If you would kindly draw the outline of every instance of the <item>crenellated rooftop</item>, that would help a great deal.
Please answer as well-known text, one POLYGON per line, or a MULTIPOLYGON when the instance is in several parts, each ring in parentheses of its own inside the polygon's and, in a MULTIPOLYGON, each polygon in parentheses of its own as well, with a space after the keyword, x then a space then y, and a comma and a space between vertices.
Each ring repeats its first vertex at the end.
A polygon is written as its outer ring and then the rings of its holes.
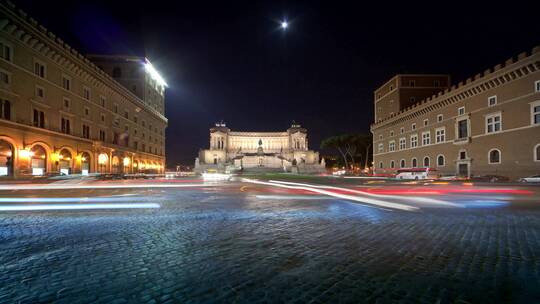
POLYGON ((412 119, 427 113, 481 93, 487 90, 495 88, 515 79, 523 77, 531 73, 540 71, 540 46, 535 46, 530 53, 524 52, 515 57, 510 58, 503 63, 495 65, 492 69, 487 69, 483 73, 479 73, 437 94, 427 98, 388 117, 372 124, 370 129, 372 130, 394 123, 398 123, 412 119))

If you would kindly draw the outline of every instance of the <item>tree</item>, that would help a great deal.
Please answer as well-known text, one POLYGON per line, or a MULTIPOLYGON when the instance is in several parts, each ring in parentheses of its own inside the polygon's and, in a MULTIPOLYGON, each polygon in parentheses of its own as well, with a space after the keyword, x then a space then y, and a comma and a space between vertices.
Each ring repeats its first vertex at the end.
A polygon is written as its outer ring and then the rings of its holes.
POLYGON ((346 168, 350 169, 350 168, 354 167, 355 159, 358 158, 360 162, 364 161, 366 169, 369 165, 370 157, 370 152, 372 145, 372 138, 371 134, 341 134, 343 135, 332 136, 325 139, 321 142, 321 148, 326 149, 326 148, 335 149, 340 153, 346 168))
POLYGON ((350 167, 349 166, 348 164, 347 153, 344 147, 343 136, 330 136, 332 137, 325 138, 321 143, 321 148, 326 149, 335 149, 339 152, 343 159, 346 168, 350 167))

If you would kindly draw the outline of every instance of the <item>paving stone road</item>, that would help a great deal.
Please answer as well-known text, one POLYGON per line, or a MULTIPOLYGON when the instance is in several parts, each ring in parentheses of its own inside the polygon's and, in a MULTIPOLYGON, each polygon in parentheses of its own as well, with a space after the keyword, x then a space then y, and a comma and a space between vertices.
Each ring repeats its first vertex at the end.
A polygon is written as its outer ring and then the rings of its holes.
POLYGON ((0 303, 346 303, 540 303, 540 207, 516 208, 430 209, 419 212, 386 211, 336 199, 262 199, 249 192, 222 191, 218 189, 190 190, 167 190, 155 191, 147 200, 161 203, 161 208, 149 210, 75 211, 0 213, 0 303))

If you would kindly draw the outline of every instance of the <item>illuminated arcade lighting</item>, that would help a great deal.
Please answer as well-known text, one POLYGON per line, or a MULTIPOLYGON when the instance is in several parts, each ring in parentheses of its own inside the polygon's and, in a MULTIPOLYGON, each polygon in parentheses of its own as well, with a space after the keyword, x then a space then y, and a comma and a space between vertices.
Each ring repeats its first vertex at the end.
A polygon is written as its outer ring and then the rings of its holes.
POLYGON ((98 159, 98 163, 101 165, 107 164, 106 163, 108 159, 108 156, 106 154, 102 153, 103 154, 99 154, 98 159))
POLYGON ((168 86, 164 79, 161 76, 153 66, 148 59, 145 58, 145 68, 152 78, 156 80, 159 84, 164 86, 168 86))
POLYGON ((130 161, 129 157, 125 157, 123 160, 123 165, 126 167, 130 165, 130 161))
POLYGON ((24 149, 20 149, 22 150, 19 150, 19 156, 22 158, 29 158, 33 156, 34 154, 34 152, 24 149))

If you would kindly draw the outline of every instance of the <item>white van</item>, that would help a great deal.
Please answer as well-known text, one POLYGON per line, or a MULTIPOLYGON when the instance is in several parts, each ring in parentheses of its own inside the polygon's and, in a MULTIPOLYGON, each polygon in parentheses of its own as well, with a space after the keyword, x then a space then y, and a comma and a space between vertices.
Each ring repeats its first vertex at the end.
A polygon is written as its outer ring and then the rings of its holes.
POLYGON ((396 178, 398 179, 413 180, 436 179, 438 178, 438 174, 436 169, 426 168, 409 168, 407 169, 399 169, 397 172, 396 178))

